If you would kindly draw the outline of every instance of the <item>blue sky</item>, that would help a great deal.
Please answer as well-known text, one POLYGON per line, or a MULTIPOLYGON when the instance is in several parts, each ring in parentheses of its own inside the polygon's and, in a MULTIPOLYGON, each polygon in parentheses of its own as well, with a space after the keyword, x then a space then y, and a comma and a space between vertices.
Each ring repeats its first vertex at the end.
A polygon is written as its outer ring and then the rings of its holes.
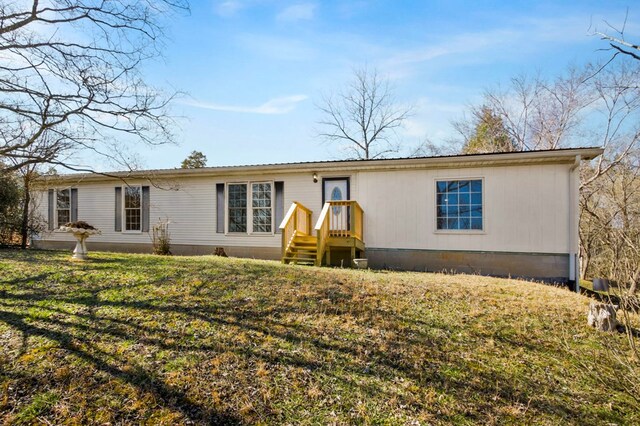
MULTIPOLYGON (((623 22, 628 3, 615 1, 549 2, 517 1, 348 1, 192 0, 190 15, 177 15, 169 25, 164 58, 147 66, 146 73, 154 85, 186 92, 174 105, 174 113, 180 116, 179 146, 164 146, 142 154, 147 168, 175 168, 193 149, 205 152, 211 166, 334 159, 340 156, 338 152, 315 136, 320 115, 316 107, 322 96, 338 90, 348 82, 354 69, 365 65, 388 77, 393 85, 398 103, 414 106, 413 115, 397 135, 407 145, 415 144, 427 137, 439 144, 454 136, 450 121, 460 117, 469 106, 479 101, 485 88, 507 83, 511 77, 521 73, 559 74, 568 65, 606 58, 611 53, 598 51, 604 43, 589 34, 595 28, 604 29, 603 19, 617 25, 623 22)), ((628 37, 639 35, 640 7, 630 7, 627 28, 628 37)))

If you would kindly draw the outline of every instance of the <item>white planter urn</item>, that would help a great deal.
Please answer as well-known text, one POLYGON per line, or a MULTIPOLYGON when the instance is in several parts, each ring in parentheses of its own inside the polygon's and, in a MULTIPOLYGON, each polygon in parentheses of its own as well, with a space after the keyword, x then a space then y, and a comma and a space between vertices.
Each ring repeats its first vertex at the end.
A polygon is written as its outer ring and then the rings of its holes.
POLYGON ((78 260, 88 260, 88 251, 86 247, 85 241, 89 236, 102 233, 97 229, 89 229, 61 226, 58 231, 63 232, 72 233, 77 241, 75 249, 74 249, 72 258, 78 260))

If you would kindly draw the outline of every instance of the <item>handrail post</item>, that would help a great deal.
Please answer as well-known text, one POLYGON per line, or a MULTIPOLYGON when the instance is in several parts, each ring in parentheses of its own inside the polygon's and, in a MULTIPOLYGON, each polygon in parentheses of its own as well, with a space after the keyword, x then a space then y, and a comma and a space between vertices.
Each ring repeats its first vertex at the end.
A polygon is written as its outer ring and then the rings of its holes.
POLYGON ((296 202, 296 211, 294 212, 293 219, 293 231, 295 235, 297 232, 298 226, 297 222, 298 222, 297 218, 298 212, 298 206, 296 202))
POLYGON ((286 251, 287 242, 286 241, 286 233, 284 229, 283 232, 281 234, 281 262, 284 263, 285 263, 286 251))
POLYGON ((356 226, 357 214, 356 214, 353 201, 350 201, 349 205, 348 210, 349 229, 350 235, 351 237, 355 236, 356 226))

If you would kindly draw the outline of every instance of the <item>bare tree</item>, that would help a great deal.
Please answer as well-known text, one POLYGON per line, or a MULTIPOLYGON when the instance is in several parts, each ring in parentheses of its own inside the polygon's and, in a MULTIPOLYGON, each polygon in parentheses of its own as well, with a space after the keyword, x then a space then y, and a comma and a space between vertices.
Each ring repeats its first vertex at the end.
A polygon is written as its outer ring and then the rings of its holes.
POLYGON ((42 163, 56 164, 72 170, 91 170, 67 158, 62 161, 61 154, 70 150, 85 151, 126 164, 119 145, 148 144, 156 145, 173 141, 172 124, 167 108, 172 96, 166 96, 145 83, 140 69, 142 64, 160 53, 164 18, 170 11, 187 10, 185 0, 153 0, 92 1, 88 0, 12 1, 0 0, 0 159, 14 159, 6 170, 16 170, 29 164, 42 163))
POLYGON ((625 55, 636 60, 640 60, 640 45, 631 42, 626 39, 625 32, 628 16, 628 10, 621 28, 616 28, 605 20, 604 23, 608 29, 612 30, 614 35, 612 35, 596 30, 593 34, 605 41, 610 45, 609 49, 615 51, 609 63, 619 54, 625 55))
MULTIPOLYGON (((621 188, 629 188, 634 185, 634 179, 622 185, 630 175, 629 169, 635 164, 632 160, 640 148, 640 92, 637 87, 640 76, 640 65, 634 60, 622 60, 604 67, 598 64, 571 68, 563 75, 553 79, 539 77, 515 77, 506 89, 487 90, 480 106, 471 108, 471 118, 477 117, 487 105, 499 117, 516 150, 549 149, 567 148, 578 145, 603 147, 606 152, 591 164, 583 166, 581 184, 581 216, 580 249, 582 260, 582 278, 589 276, 611 277, 618 261, 635 262, 632 240, 623 239, 624 229, 629 236, 640 219, 635 214, 623 215, 621 211, 633 212, 638 198, 622 198, 621 188), (613 223, 623 216, 629 219, 616 228, 613 223)), ((466 135, 466 141, 476 133, 477 121, 467 119, 453 124, 466 135)), ((632 279, 627 286, 634 285, 632 279)))
POLYGON ((571 144, 571 137, 575 135, 574 130, 579 124, 582 111, 594 101, 586 82, 587 69, 570 68, 566 74, 551 80, 544 79, 539 75, 532 77, 522 75, 511 79, 510 85, 505 89, 499 88, 485 91, 482 105, 472 108, 472 118, 482 114, 482 108, 488 108, 500 118, 514 149, 518 151, 561 148, 571 144))
POLYGON ((392 138, 396 130, 403 125, 404 120, 410 116, 411 107, 403 107, 396 103, 388 80, 380 77, 376 71, 370 71, 365 68, 354 71, 353 79, 344 90, 332 96, 324 97, 322 104, 318 106, 323 115, 322 120, 318 124, 323 128, 317 133, 327 142, 336 143, 343 149, 347 158, 368 159, 381 158, 399 151, 400 147, 392 138))

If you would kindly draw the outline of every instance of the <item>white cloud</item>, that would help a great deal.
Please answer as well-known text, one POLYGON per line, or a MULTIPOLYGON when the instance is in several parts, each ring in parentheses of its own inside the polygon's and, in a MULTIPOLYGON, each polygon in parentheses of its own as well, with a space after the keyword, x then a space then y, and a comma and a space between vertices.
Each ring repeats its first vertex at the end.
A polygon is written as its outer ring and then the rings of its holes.
POLYGON ((416 67, 439 59, 461 63, 478 63, 495 62, 497 57, 510 57, 516 55, 522 55, 546 49, 550 44, 559 45, 569 45, 574 43, 589 42, 587 35, 588 17, 565 17, 544 19, 526 18, 521 19, 514 25, 485 31, 456 34, 434 41, 425 43, 423 46, 409 49, 390 55, 388 59, 381 61, 381 69, 388 74, 391 79, 402 79, 414 73, 416 67))
POLYGON ((312 3, 299 3, 287 7, 280 12, 276 17, 277 21, 288 22, 294 22, 304 20, 311 20, 314 18, 315 12, 317 5, 312 3))
POLYGON ((225 17, 229 17, 233 16, 241 10, 245 8, 246 4, 240 1, 236 0, 226 0, 221 2, 220 2, 215 5, 215 12, 220 16, 225 17))
POLYGON ((183 104, 194 107, 219 111, 260 114, 269 115, 285 114, 292 111, 298 103, 299 103, 309 98, 305 95, 291 95, 293 96, 280 97, 268 100, 267 102, 257 106, 248 106, 228 105, 213 103, 203 102, 195 100, 190 100, 182 101, 183 104))
POLYGON ((481 33, 468 33, 453 37, 441 43, 427 46, 422 48, 406 51, 396 55, 389 59, 387 64, 392 68, 396 66, 407 65, 425 62, 444 56, 479 53, 489 48, 495 49, 518 36, 518 34, 510 30, 494 30, 481 33))

